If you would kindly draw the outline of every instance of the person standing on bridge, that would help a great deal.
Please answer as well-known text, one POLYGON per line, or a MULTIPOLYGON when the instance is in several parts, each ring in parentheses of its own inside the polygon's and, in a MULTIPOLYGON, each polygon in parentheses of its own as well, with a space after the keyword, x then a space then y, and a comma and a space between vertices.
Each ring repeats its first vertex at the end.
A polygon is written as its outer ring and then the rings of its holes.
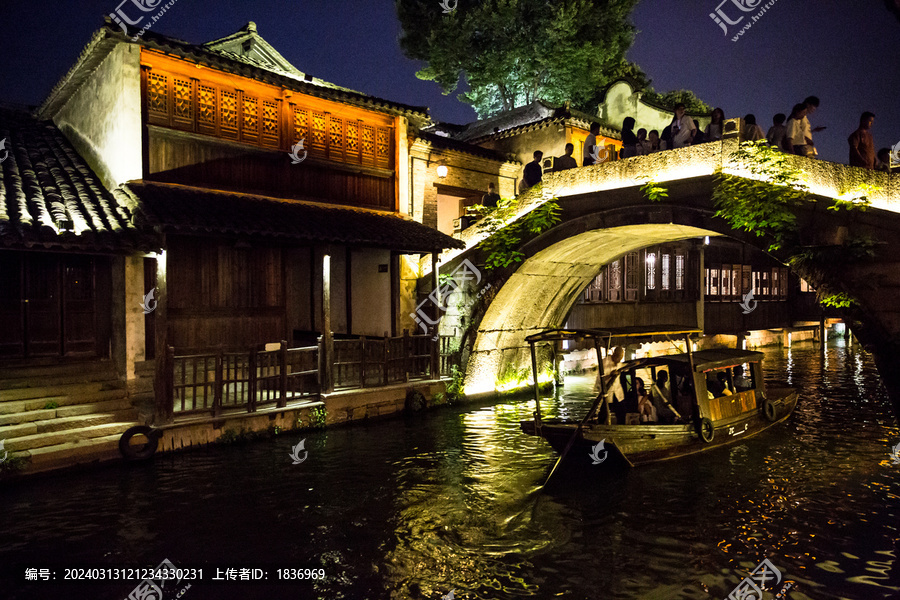
POLYGON ((803 121, 805 121, 807 109, 806 105, 801 103, 794 106, 788 121, 783 143, 784 150, 789 153, 797 154, 803 156, 807 156, 807 139, 804 133, 803 121))
POLYGON ((595 163, 594 155, 599 154, 596 148, 597 144, 597 136, 600 131, 600 124, 596 122, 592 122, 590 126, 590 132, 585 141, 583 151, 583 166, 589 166, 595 163))
POLYGON ((536 185, 542 181, 543 168, 541 163, 543 155, 542 151, 537 150, 533 154, 534 160, 525 166, 523 175, 524 189, 530 188, 536 185))
POLYGON ((576 160, 573 158, 574 146, 571 142, 565 145, 565 156, 557 157, 554 162, 554 171, 561 171, 576 168, 578 167, 576 160))
POLYGON ((724 118, 724 113, 723 109, 716 107, 711 114, 711 121, 707 126, 705 133, 705 141, 708 142, 719 141, 723 138, 724 118))
POLYGON ((495 184, 492 182, 488 184, 488 190, 486 194, 482 196, 482 200, 481 204, 486 208, 496 208, 501 198, 499 194, 496 193, 495 188, 495 184))
POLYGON ((850 150, 850 165, 870 170, 874 170, 875 164, 875 154, 874 141, 870 131, 874 121, 875 115, 868 111, 861 114, 859 128, 852 133, 848 139, 850 150))
POLYGON ((780 150, 783 150, 783 142, 786 132, 786 128, 784 124, 787 116, 782 113, 777 113, 773 119, 773 125, 768 131, 766 137, 770 146, 772 146, 780 150))
POLYGON ((744 119, 744 130, 742 134, 744 141, 758 141, 766 139, 760 126, 756 122, 755 114, 747 114, 744 119))
POLYGON ((685 105, 680 103, 675 106, 675 115, 671 124, 671 132, 673 148, 681 148, 690 145, 692 139, 696 128, 692 119, 686 113, 685 105))
POLYGON ((808 117, 814 114, 817 110, 820 104, 819 98, 815 96, 808 96, 803 103, 807 109, 806 115, 803 119, 803 126, 804 136, 807 141, 807 156, 814 157, 818 155, 812 138, 812 134, 825 130, 827 127, 821 126, 812 129, 808 117))

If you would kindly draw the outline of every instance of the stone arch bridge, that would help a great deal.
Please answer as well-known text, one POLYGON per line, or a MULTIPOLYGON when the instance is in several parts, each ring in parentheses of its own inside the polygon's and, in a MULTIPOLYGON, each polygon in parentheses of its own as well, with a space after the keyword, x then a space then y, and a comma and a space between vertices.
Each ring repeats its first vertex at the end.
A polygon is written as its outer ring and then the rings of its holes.
MULTIPOLYGON (((728 235, 766 251, 772 240, 732 229, 724 220, 716 217, 712 197, 717 172, 759 180, 732 156, 740 143, 735 138, 713 143, 544 175, 544 182, 520 197, 518 213, 508 221, 512 222, 555 196, 561 208, 561 221, 551 229, 520 244, 523 261, 510 267, 488 271, 479 268, 481 280, 472 277, 443 300, 448 309, 440 325, 442 335, 458 335, 467 395, 491 394, 499 390, 510 374, 531 368, 526 336, 545 328, 560 327, 581 293, 607 263, 645 246, 705 236, 728 235), (649 179, 667 188, 668 197, 659 202, 650 202, 640 189, 649 179)), ((822 272, 802 274, 814 287, 847 290, 857 301, 846 313, 856 336, 874 356, 896 412, 900 416, 900 177, 802 157, 788 157, 803 172, 812 196, 797 212, 802 244, 832 253, 838 260, 822 272), (872 205, 865 211, 828 210, 835 199, 852 197, 864 185, 870 186, 867 196, 872 205), (839 260, 849 254, 848 241, 867 235, 877 241, 874 256, 861 260, 839 260)), ((475 265, 483 264, 485 253, 477 245, 488 236, 476 226, 462 232, 465 249, 449 251, 439 257, 439 273, 453 274, 466 259, 475 265)))

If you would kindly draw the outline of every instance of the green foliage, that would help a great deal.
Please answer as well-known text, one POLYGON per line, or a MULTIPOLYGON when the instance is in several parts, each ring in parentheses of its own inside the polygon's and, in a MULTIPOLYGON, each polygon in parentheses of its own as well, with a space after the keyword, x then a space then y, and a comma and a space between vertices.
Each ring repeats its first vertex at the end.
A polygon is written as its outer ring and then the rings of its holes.
POLYGON ((310 423, 313 428, 324 428, 326 424, 327 415, 326 410, 324 406, 318 406, 313 408, 310 415, 310 423))
POLYGON ((450 382, 447 383, 446 388, 448 402, 452 404, 453 403, 461 398, 464 384, 464 373, 455 365, 451 366, 450 382))
POLYGON ((869 195, 882 189, 881 187, 868 184, 861 184, 846 192, 840 197, 835 200, 833 205, 828 207, 828 209, 837 212, 843 209, 848 210, 859 210, 863 212, 871 205, 869 195))
POLYGON ((9 454, 3 462, 0 462, 0 476, 7 475, 11 475, 20 472, 25 469, 28 463, 28 458, 21 456, 9 454))
POLYGON ((433 394, 432 399, 434 405, 440 405, 445 403, 446 398, 445 394, 441 392, 436 392, 438 393, 433 394))
POLYGON ((762 181, 719 173, 713 197, 717 211, 715 216, 723 218, 735 229, 751 232, 758 236, 770 236, 773 240, 769 247, 770 251, 779 250, 797 230, 796 208, 808 198, 808 190, 801 171, 791 166, 787 155, 769 146, 765 141, 757 142, 743 142, 733 157, 757 177, 763 177, 762 181))
POLYGON ((59 407, 58 403, 54 401, 50 401, 45 404, 44 409, 55 409, 59 407))
MULTIPOLYGON (((874 258, 877 242, 869 237, 854 238, 845 244, 832 246, 805 247, 800 245, 796 211, 803 203, 811 200, 803 172, 790 164, 791 157, 761 142, 743 142, 733 157, 762 182, 719 173, 713 196, 717 210, 715 216, 723 218, 735 229, 751 232, 758 236, 770 236, 769 251, 781 251, 788 263, 798 274, 816 287, 819 303, 838 308, 849 308, 857 302, 851 294, 851 284, 838 275, 849 271, 853 264, 874 258)), ((868 195, 878 188, 863 184, 846 193, 829 206, 829 210, 865 210, 869 205, 868 195)))
POLYGON ((484 0, 473 2, 465 0, 449 15, 443 14, 437 1, 396 0, 396 9, 402 28, 399 45, 410 59, 425 61, 426 66, 416 74, 420 79, 438 82, 445 94, 451 94, 465 77, 471 90, 459 97, 473 106, 481 118, 542 99, 559 104, 571 99, 578 106, 607 83, 625 61, 625 54, 633 43, 635 30, 628 18, 638 0, 565 0, 549 3, 544 0, 484 0))
POLYGON ((640 188, 645 198, 652 202, 659 202, 668 197, 668 190, 654 181, 650 180, 640 188))
POLYGON ((513 199, 501 199, 496 208, 485 212, 485 216, 477 226, 489 236, 478 245, 486 254, 485 267, 489 270, 506 267, 522 261, 524 256, 518 249, 525 238, 548 230, 559 222, 561 210, 556 198, 548 200, 515 221, 511 222, 520 209, 520 197, 513 199))

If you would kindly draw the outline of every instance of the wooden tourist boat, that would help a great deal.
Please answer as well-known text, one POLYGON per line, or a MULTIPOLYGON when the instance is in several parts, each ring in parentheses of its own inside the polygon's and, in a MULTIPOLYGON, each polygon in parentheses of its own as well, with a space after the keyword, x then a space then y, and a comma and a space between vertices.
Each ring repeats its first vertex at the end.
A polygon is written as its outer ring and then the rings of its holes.
POLYGON ((689 336, 701 330, 672 327, 641 327, 606 331, 590 330, 550 330, 526 337, 531 346, 533 371, 537 374, 535 344, 556 343, 562 340, 593 340, 598 356, 601 348, 651 339, 670 339, 674 336, 683 337, 688 352, 622 362, 612 373, 603 373, 604 361, 600 360, 600 393, 582 420, 542 419, 536 390, 534 420, 521 421, 521 428, 526 434, 542 436, 561 454, 560 461, 569 454, 577 462, 592 463, 591 454, 600 442, 595 461, 610 455, 620 455, 631 466, 673 459, 746 440, 787 419, 796 407, 798 395, 795 389, 766 387, 762 371, 763 354, 759 352, 722 348, 693 352, 689 336), (666 415, 657 422, 642 422, 639 414, 625 412, 625 423, 617 423, 615 412, 622 416, 622 410, 610 406, 607 390, 617 377, 621 386, 616 391, 635 398, 636 379, 655 381, 660 370, 666 370, 670 384, 661 395, 658 386, 654 392, 666 415), (741 365, 746 375, 735 385, 734 369, 741 365))

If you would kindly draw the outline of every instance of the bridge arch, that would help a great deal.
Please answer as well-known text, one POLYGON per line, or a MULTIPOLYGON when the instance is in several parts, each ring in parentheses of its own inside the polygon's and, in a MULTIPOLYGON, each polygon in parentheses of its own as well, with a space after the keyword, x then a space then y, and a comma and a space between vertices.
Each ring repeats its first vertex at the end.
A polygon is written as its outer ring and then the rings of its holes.
POLYGON ((723 221, 713 218, 711 210, 685 207, 663 207, 642 205, 637 207, 610 207, 566 221, 524 247, 527 258, 505 278, 492 284, 499 286, 483 313, 471 317, 480 320, 471 340, 466 367, 465 394, 474 396, 492 393, 523 383, 523 374, 530 371, 530 352, 525 337, 543 329, 563 326, 567 316, 585 288, 607 264, 629 253, 648 246, 709 236, 725 235, 738 238, 764 250, 767 244, 754 236, 745 236, 733 231, 723 221))

